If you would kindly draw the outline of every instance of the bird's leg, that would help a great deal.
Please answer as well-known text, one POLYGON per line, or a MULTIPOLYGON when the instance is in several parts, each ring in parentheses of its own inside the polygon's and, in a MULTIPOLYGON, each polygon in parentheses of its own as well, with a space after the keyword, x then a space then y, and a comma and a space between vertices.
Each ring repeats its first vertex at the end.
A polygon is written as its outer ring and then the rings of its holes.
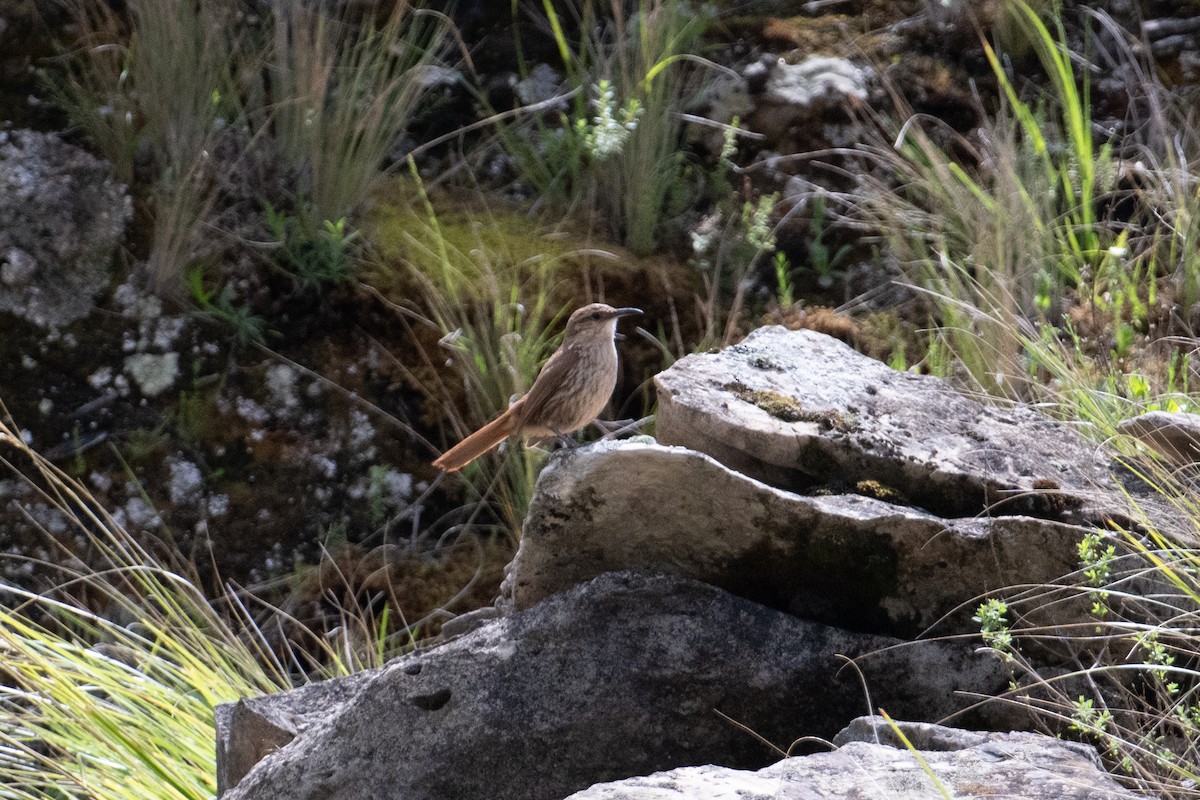
POLYGON ((603 421, 598 419, 593 422, 603 431, 602 440, 614 439, 630 433, 638 432, 648 422, 653 419, 652 415, 638 419, 603 421))

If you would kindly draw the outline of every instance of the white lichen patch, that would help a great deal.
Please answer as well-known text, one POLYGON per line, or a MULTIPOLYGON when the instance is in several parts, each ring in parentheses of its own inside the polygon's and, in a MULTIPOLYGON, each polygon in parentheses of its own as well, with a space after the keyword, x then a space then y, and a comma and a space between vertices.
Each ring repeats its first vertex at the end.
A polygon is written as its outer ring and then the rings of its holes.
POLYGON ((312 462, 322 477, 327 480, 331 480, 335 478, 337 474, 337 465, 335 461, 326 455, 320 454, 314 454, 312 457, 312 462))
POLYGON ((256 425, 264 425, 269 421, 270 415, 266 409, 252 399, 247 397, 238 397, 235 401, 235 405, 236 413, 244 419, 249 422, 256 425))
POLYGON ((140 352, 148 350, 166 351, 174 347, 189 322, 187 316, 165 314, 160 298, 142 292, 131 281, 120 285, 114 292, 113 299, 124 317, 137 322, 136 332, 126 332, 122 345, 125 352, 140 352))
POLYGON ((267 368, 265 379, 267 389, 270 394, 273 404, 285 412, 293 410, 299 406, 298 385, 299 375, 293 367, 285 364, 275 364, 267 368))
POLYGON ((374 460, 376 449, 372 442, 376 434, 376 430, 366 413, 354 408, 349 415, 349 446, 357 460, 374 460))
POLYGON ((861 101, 867 97, 867 87, 870 71, 842 58, 819 56, 811 56, 796 64, 788 64, 780 60, 772 71, 765 93, 768 101, 779 104, 805 107, 819 103, 844 102, 848 97, 861 101))
POLYGON ((154 529, 161 525, 162 521, 156 510, 140 496, 135 496, 128 499, 125 504, 117 509, 113 515, 115 521, 122 527, 132 532, 139 530, 154 529))
POLYGON ((210 517, 221 517, 226 515, 229 511, 230 501, 229 495, 225 494, 214 494, 208 498, 206 506, 207 515, 210 517))
POLYGON ((99 492, 107 492, 112 488, 113 482, 112 478, 105 474, 94 471, 89 474, 88 479, 92 486, 99 492))
POLYGON ((391 505, 398 506, 402 504, 412 496, 414 481, 411 474, 401 472, 390 467, 372 468, 371 473, 372 480, 377 489, 377 493, 380 498, 391 505))
POLYGON ((165 350, 173 346, 182 334, 187 324, 187 319, 182 316, 161 317, 148 333, 149 344, 156 349, 165 350))
POLYGON ((98 369, 87 378, 89 385, 93 388, 99 390, 109 385, 113 379, 113 368, 105 366, 98 369))
POLYGON ((197 465, 182 458, 174 458, 167 459, 167 465, 170 473, 169 494, 172 504, 177 507, 190 507, 199 505, 203 491, 203 477, 201 471, 197 465))
POLYGON ((140 353, 126 357, 124 368, 137 385, 142 394, 147 397, 155 397, 173 385, 178 376, 179 368, 179 354, 174 352, 160 354, 140 353))

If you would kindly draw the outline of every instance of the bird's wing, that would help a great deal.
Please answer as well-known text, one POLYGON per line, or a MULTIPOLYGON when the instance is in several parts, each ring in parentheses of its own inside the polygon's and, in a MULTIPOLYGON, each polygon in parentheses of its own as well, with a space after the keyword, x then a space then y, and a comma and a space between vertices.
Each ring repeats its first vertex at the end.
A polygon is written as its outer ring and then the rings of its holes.
POLYGON ((564 384, 576 360, 569 352, 572 348, 570 344, 561 346, 547 361, 542 368, 529 391, 517 401, 522 407, 516 411, 516 429, 521 430, 529 419, 538 419, 549 401, 564 384))

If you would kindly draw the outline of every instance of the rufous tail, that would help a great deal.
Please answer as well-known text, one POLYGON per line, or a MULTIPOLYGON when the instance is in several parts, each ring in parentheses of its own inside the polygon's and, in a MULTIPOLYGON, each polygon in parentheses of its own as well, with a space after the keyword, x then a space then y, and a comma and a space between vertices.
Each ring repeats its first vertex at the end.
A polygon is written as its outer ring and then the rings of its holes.
POLYGON ((468 436, 433 462, 434 467, 451 473, 456 472, 480 456, 497 446, 514 432, 514 417, 510 409, 468 436))

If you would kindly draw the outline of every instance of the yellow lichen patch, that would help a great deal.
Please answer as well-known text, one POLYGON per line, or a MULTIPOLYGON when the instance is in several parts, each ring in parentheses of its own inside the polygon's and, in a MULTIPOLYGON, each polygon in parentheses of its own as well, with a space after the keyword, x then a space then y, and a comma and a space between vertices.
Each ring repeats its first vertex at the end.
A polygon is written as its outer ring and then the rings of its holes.
POLYGON ((878 51, 886 49, 884 43, 890 36, 886 28, 870 26, 860 17, 844 14, 830 14, 815 16, 769 17, 753 16, 729 17, 723 26, 730 39, 743 38, 762 42, 766 47, 786 53, 785 57, 790 63, 812 55, 820 55, 850 57, 864 55, 873 58, 878 51))
POLYGON ((908 499, 899 491, 876 480, 864 480, 856 482, 854 489, 857 494, 898 505, 910 505, 908 499))
POLYGON ((1056 480, 1043 478, 1034 480, 1031 487, 1035 493, 1034 504, 1035 513, 1046 515, 1061 514, 1070 509, 1082 505, 1082 499, 1067 494, 1061 491, 1062 487, 1056 480))
POLYGON ((785 46, 794 48, 805 55, 820 54, 841 55, 840 51, 850 39, 851 30, 849 21, 843 15, 825 15, 814 17, 768 18, 763 24, 761 36, 775 47, 785 46))
POLYGON ((785 422, 803 422, 814 423, 824 430, 835 430, 845 433, 854 428, 854 424, 839 412, 830 410, 822 411, 806 410, 797 399, 776 391, 768 390, 755 390, 738 381, 723 384, 722 388, 744 401, 753 404, 772 416, 785 422))

